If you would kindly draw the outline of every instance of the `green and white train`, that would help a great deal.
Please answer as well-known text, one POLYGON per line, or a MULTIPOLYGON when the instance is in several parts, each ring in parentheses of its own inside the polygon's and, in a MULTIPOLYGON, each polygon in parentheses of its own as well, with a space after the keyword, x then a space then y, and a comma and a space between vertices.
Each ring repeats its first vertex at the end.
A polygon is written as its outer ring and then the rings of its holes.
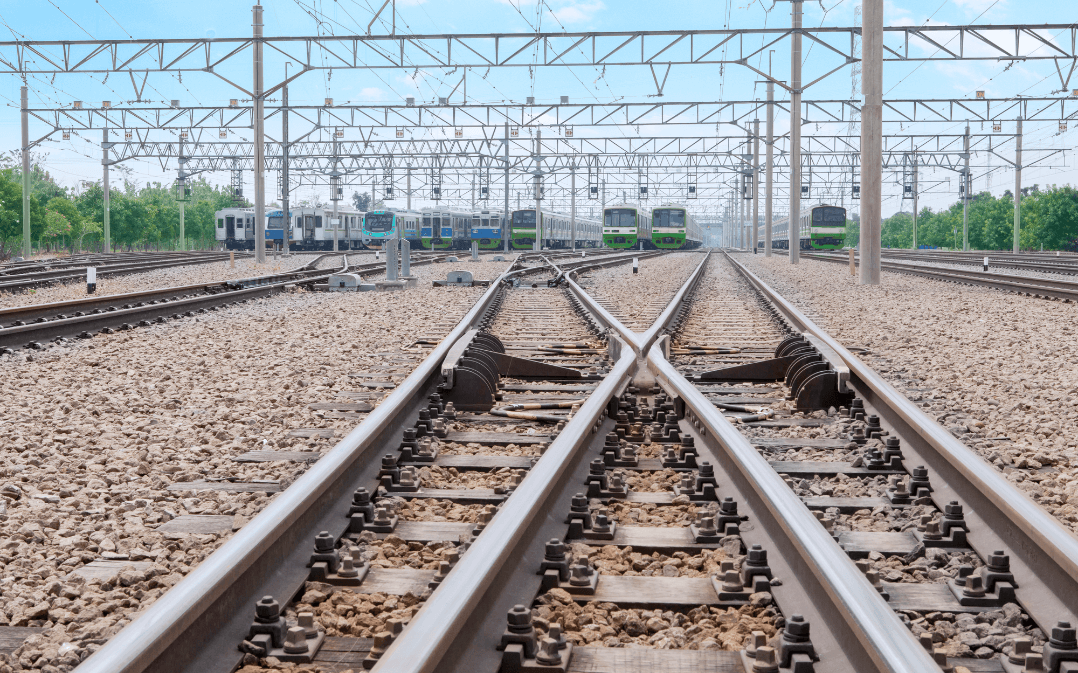
MULTIPOLYGON (((569 215, 541 209, 538 228, 542 249, 560 249, 569 248, 572 244, 572 219, 569 215)), ((513 210, 511 221, 510 238, 511 248, 517 250, 532 250, 536 239, 536 223, 535 208, 513 210)), ((592 219, 576 216, 576 249, 599 247, 601 240, 600 223, 592 219)))
MULTIPOLYGON (((797 225, 798 246, 800 250, 833 250, 843 248, 845 244, 847 212, 845 208, 823 204, 817 204, 802 210, 797 225)), ((790 231, 790 217, 774 220, 772 228, 772 249, 789 249, 790 231)), ((764 246, 764 234, 762 224, 758 231, 758 246, 761 250, 764 246)))
POLYGON ((677 204, 666 204, 652 210, 651 242, 654 247, 660 249, 691 249, 701 246, 703 239, 701 229, 687 207, 677 204))
POLYGON ((625 249, 636 248, 641 241, 648 247, 652 247, 652 210, 648 207, 635 204, 621 204, 615 206, 604 208, 602 239, 604 246, 617 249, 625 249))

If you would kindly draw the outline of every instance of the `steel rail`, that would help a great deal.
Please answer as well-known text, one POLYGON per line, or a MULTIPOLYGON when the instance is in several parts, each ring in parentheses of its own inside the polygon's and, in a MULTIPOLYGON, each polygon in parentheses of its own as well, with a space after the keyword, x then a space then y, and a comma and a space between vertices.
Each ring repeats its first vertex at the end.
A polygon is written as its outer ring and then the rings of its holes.
MULTIPOLYGON (((884 261, 880 264, 884 270, 920 276, 933 279, 989 287, 996 289, 1051 298, 1078 301, 1078 282, 997 274, 989 272, 953 269, 943 270, 909 264, 884 261)), ((848 258, 809 253, 802 256, 806 258, 837 263, 848 263, 848 258)))
POLYGON ((1020 604, 1046 633, 1059 620, 1075 621, 1078 616, 1078 538, 1045 510, 983 459, 904 396, 878 374, 742 265, 730 258, 734 267, 798 328, 817 337, 835 351, 850 369, 850 384, 865 401, 866 407, 880 416, 883 426, 897 434, 902 440, 907 464, 923 464, 929 469, 933 486, 932 499, 941 508, 953 499, 965 505, 969 544, 984 558, 995 550, 1006 550, 1009 555, 1012 572, 1018 580, 1016 595, 1020 604))
MULTIPOLYGON (((0 292, 60 283, 68 281, 75 281, 85 278, 86 265, 81 267, 75 266, 53 271, 46 271, 7 275, 0 277, 0 292), (81 268, 81 272, 76 270, 81 268)), ((211 263, 227 260, 228 257, 207 255, 189 259, 164 262, 156 261, 147 261, 98 266, 97 274, 98 278, 117 276, 174 267, 211 263)))
POLYGON ((932 658, 811 512, 770 465, 696 387, 679 373, 663 356, 661 348, 653 346, 648 353, 647 362, 665 388, 683 400, 695 423, 699 423, 705 446, 717 444, 723 452, 718 461, 733 478, 741 494, 756 500, 752 510, 758 514, 765 508, 772 520, 765 526, 783 561, 796 565, 798 582, 809 598, 805 617, 811 620, 812 614, 828 620, 813 629, 813 641, 826 671, 846 670, 855 672, 922 673, 939 669, 932 658), (841 620, 849 630, 836 629, 835 619, 841 620), (836 634, 835 642, 825 643, 825 634, 836 634), (850 663, 848 669, 837 664, 844 659, 850 663))
POLYGON ((710 251, 705 254, 703 259, 692 273, 686 283, 684 283, 668 306, 664 310, 652 326, 642 335, 637 338, 638 353, 642 356, 648 352, 662 331, 667 329, 669 324, 676 316, 678 312, 684 309, 683 302, 692 296, 707 266, 711 255, 710 251))
POLYGON ((79 666, 80 673, 120 673, 216 670, 224 661, 212 646, 213 641, 232 642, 233 665, 240 659, 235 647, 246 635, 254 601, 267 592, 283 597, 294 595, 306 578, 310 542, 318 530, 344 529, 348 504, 357 481, 369 471, 372 478, 378 470, 372 452, 388 443, 399 443, 407 415, 416 412, 440 375, 440 367, 451 347, 482 318, 502 289, 503 281, 521 271, 503 272, 459 322, 403 382, 368 417, 233 536, 162 597, 79 666))
POLYGON ((623 348, 615 365, 545 452, 465 554, 412 620, 405 631, 390 647, 375 666, 375 671, 397 673, 430 673, 437 671, 463 628, 533 524, 542 515, 552 518, 553 485, 566 480, 571 465, 581 459, 582 450, 590 444, 609 401, 627 384, 636 359, 630 348, 623 348))

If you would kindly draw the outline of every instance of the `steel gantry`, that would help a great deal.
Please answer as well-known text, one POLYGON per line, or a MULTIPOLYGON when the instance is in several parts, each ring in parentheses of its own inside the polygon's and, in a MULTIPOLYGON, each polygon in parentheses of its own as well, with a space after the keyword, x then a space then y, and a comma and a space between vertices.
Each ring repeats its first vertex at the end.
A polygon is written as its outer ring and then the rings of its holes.
MULTIPOLYGON (((182 159, 180 181, 199 171, 249 169, 254 171, 258 261, 264 261, 264 170, 295 171, 302 176, 332 173, 335 183, 359 172, 379 170, 391 176, 393 163, 401 159, 422 174, 425 164, 437 165, 437 171, 504 169, 508 200, 510 171, 525 171, 530 160, 539 178, 554 180, 589 160, 597 171, 685 175, 727 170, 742 151, 725 138, 647 134, 620 138, 582 137, 576 127, 731 124, 760 140, 755 121, 785 109, 793 122, 789 139, 765 140, 769 156, 780 144, 778 158, 765 164, 790 178, 789 200, 797 203, 804 150, 810 177, 823 170, 853 174, 858 151, 873 183, 899 151, 916 151, 919 161, 951 163, 955 148, 929 148, 911 139, 904 148, 884 139, 882 123, 956 121, 1069 120, 1077 110, 1070 99, 939 101, 883 101, 876 91, 883 63, 968 60, 1002 62, 1053 61, 1063 90, 1069 89, 1075 61, 1076 28, 1073 24, 978 26, 882 26, 882 0, 866 0, 865 26, 804 28, 799 21, 802 0, 792 0, 792 27, 759 29, 400 35, 393 28, 388 35, 264 36, 261 5, 254 6, 251 37, 0 42, 0 74, 61 76, 118 73, 129 77, 138 99, 151 73, 195 74, 228 83, 252 102, 242 107, 238 98, 225 107, 144 107, 113 109, 110 104, 30 111, 25 94, 22 101, 24 165, 33 146, 54 134, 102 129, 102 160, 106 182, 108 166, 131 158, 182 159), (498 68, 557 68, 576 66, 648 68, 660 94, 672 67, 741 66, 790 94, 790 101, 574 104, 560 103, 481 105, 466 101, 468 72, 498 68), (409 99, 402 105, 265 106, 290 83, 312 70, 387 70, 458 69, 462 81, 449 95, 432 106, 409 99), (845 67, 864 60, 867 100, 802 102, 803 92, 845 67), (787 83, 753 66, 751 60, 788 43, 796 76, 787 83), (846 123, 857 116, 862 120, 862 141, 810 134, 805 149, 799 139, 804 124, 846 123), (303 136, 267 142, 266 119, 279 115, 312 126, 303 136), (538 136, 519 140, 536 146, 530 153, 513 145, 512 131, 543 126, 555 128, 555 149, 538 136), (331 128, 356 128, 364 138, 330 143, 311 137, 331 128), (804 39, 819 48, 803 84, 798 53, 804 39), (453 127, 454 138, 473 147, 413 136, 436 127, 453 127), (291 65, 297 70, 275 83, 264 83, 266 67, 291 65), (49 128, 39 140, 31 142, 27 129, 31 116, 49 128), (486 130, 504 126, 506 141, 499 144, 486 130), (483 127, 480 139, 463 139, 464 128, 483 127), (160 130, 180 134, 175 140, 155 137, 160 130), (211 128, 219 135, 212 143, 200 135, 211 128), (389 140, 374 136, 391 128, 396 136, 389 140), (450 99, 460 90, 460 104, 450 99)), ((863 207, 879 210, 874 186, 863 207)), ((108 200, 105 196, 105 242, 109 245, 108 200)), ((291 181, 282 180, 285 200, 291 181)), ((1021 167, 1019 151, 1012 165, 1021 167)))

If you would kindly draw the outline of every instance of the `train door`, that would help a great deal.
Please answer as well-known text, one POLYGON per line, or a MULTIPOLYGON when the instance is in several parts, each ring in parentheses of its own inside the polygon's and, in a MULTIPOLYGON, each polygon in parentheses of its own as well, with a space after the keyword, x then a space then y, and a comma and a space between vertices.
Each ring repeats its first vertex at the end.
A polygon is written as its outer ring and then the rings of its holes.
POLYGON ((314 240, 315 230, 315 220, 314 215, 303 215, 303 240, 306 242, 311 242, 314 240))
POLYGON ((225 237, 227 241, 235 240, 235 217, 231 215, 225 216, 225 237))

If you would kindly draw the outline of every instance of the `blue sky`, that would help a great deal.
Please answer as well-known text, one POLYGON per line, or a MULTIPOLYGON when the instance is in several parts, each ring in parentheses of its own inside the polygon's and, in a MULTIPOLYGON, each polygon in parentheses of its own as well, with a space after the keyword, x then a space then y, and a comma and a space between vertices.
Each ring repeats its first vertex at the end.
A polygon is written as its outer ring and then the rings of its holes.
MULTIPOLYGON (((398 33, 533 32, 538 27, 545 31, 780 27, 790 25, 789 3, 757 0, 666 0, 662 2, 593 0, 507 0, 398 0, 398 33)), ((67 39, 146 37, 237 37, 250 35, 251 3, 230 0, 174 2, 115 0, 0 0, 0 38, 67 39)), ((988 96, 1047 95, 1060 85, 1050 62, 1007 65, 991 61, 897 65, 886 67, 884 89, 886 98, 972 98, 976 90, 986 90, 988 96)), ((647 69, 539 68, 531 75, 523 69, 490 72, 485 80, 473 72, 468 78, 468 98, 480 102, 522 101, 529 94, 548 101, 567 94, 574 101, 654 100, 655 88, 647 69)), ((291 103, 320 103, 325 97, 354 102, 397 102, 410 95, 426 101, 448 93, 460 81, 460 73, 339 70, 332 74, 309 73, 290 87, 291 103)), ((1044 0, 915 0, 885 3, 885 22, 890 25, 1047 23, 1074 20, 1060 11, 1061 3, 1044 0)), ((265 0, 266 35, 311 35, 319 31, 340 34, 363 32, 380 0, 265 0)), ((665 100, 690 101, 761 98, 764 92, 755 73, 737 66, 720 70, 709 66, 673 68, 664 91, 665 100)), ((134 98, 129 78, 114 75, 106 82, 72 75, 30 80, 32 105, 134 98)), ((169 74, 153 74, 143 97, 159 101, 177 98, 185 104, 219 104, 238 94, 210 75, 188 74, 181 82, 169 74)), ((100 177, 96 132, 92 138, 52 143, 43 149, 43 161, 65 185, 100 177)), ((4 151, 18 147, 18 78, 6 77, 0 85, 0 142, 4 151)), ((851 26, 856 0, 804 2, 805 26, 851 26)), ((805 98, 850 98, 850 72, 847 67, 810 89, 805 98)), ((1055 125, 1027 125, 1026 147, 1070 147, 1070 134, 1059 134, 1055 125)), ((1026 184, 1072 182, 1069 168, 1028 170, 1026 184)), ((1000 170, 973 187, 1000 192, 1014 183, 1011 175, 1000 170)), ((806 82, 831 69, 807 44, 806 82)), ((143 181, 165 177, 149 162, 132 163, 131 179, 143 181)), ((773 73, 786 79, 790 57, 784 45, 773 55, 773 73)), ((938 194, 926 194, 922 202, 935 207, 954 201, 955 194, 942 188, 938 194)), ((960 133, 962 124, 935 124, 932 131, 960 133)), ((268 84, 280 78, 272 65, 266 70, 268 84)), ((891 198, 884 211, 900 210, 900 200, 891 198)), ((209 176, 214 182, 228 182, 227 174, 209 176)), ((756 61, 766 71, 766 57, 756 61)))

